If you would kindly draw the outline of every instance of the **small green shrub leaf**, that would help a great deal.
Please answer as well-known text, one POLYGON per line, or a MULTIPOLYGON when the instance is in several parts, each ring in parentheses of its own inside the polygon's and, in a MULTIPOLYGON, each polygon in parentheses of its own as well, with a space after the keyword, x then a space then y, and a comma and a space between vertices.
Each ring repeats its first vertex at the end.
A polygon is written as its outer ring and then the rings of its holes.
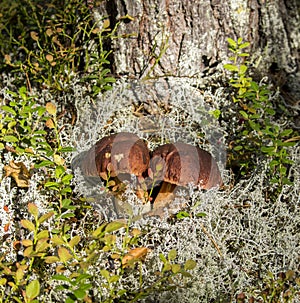
POLYGON ((172 272, 175 274, 176 274, 180 272, 181 268, 180 264, 172 264, 171 267, 172 272))
POLYGON ((81 237, 77 235, 73 237, 69 242, 70 247, 72 247, 72 248, 78 244, 81 240, 81 237))
POLYGON ((44 258, 45 262, 48 264, 52 264, 57 262, 61 260, 56 256, 48 256, 44 258))
POLYGON ((186 261, 184 267, 185 270, 192 270, 197 266, 197 262, 191 259, 190 259, 186 261))
POLYGON ((262 146, 261 149, 262 152, 267 153, 268 153, 268 154, 273 152, 275 149, 275 147, 273 146, 262 146))
POLYGON ((41 231, 37 234, 37 238, 38 240, 41 239, 47 238, 48 240, 49 236, 49 231, 47 230, 43 230, 41 231))
POLYGON ((239 73, 241 74, 245 74, 247 70, 248 69, 246 65, 241 65, 240 68, 239 73))
POLYGON ((65 175, 62 179, 62 183, 67 184, 69 184, 73 177, 73 175, 72 174, 69 174, 65 175))
POLYGON ((86 292, 80 289, 78 289, 74 291, 73 294, 74 294, 76 298, 80 300, 84 298, 86 294, 86 292))
POLYGON ((124 222, 118 221, 114 221, 107 224, 107 226, 105 228, 105 232, 108 233, 112 233, 110 232, 116 231, 124 227, 126 227, 126 224, 124 222))
POLYGON ((177 251, 174 249, 173 249, 169 251, 168 255, 168 259, 171 260, 175 260, 175 259, 177 255, 177 251))
POLYGON ((58 165, 55 169, 55 176, 56 178, 60 178, 65 172, 65 168, 61 165, 58 165))
POLYGON ((167 261, 166 257, 161 253, 159 255, 160 260, 164 263, 168 262, 167 261))
POLYGON ((26 297, 31 300, 35 298, 39 295, 40 291, 40 284, 38 280, 32 280, 26 287, 26 297))
POLYGON ((72 259, 72 256, 67 248, 63 247, 59 247, 58 252, 58 254, 60 261, 65 263, 66 262, 71 259, 72 259))
POLYGON ((3 137, 3 141, 7 142, 12 143, 18 142, 19 140, 18 138, 12 135, 7 135, 3 137))
POLYGON ((245 42, 245 43, 239 45, 239 49, 242 49, 247 47, 251 44, 249 42, 245 42))
POLYGON ((227 38, 227 41, 230 46, 234 48, 238 47, 237 46, 236 40, 235 42, 233 39, 229 38, 227 38))
POLYGON ((104 269, 102 269, 101 271, 100 269, 100 273, 108 282, 110 278, 110 274, 109 271, 108 271, 104 269))
POLYGON ((248 115, 245 111, 241 110, 240 113, 243 117, 243 118, 248 119, 249 116, 248 115))
POLYGON ((53 162, 48 160, 45 160, 39 163, 36 163, 35 162, 34 167, 38 169, 39 168, 52 165, 54 164, 53 162))
POLYGON ((39 212, 37 206, 33 203, 28 203, 28 210, 31 215, 33 215, 36 219, 38 216, 39 212))
POLYGON ((1 109, 6 112, 12 114, 14 116, 18 115, 17 114, 15 110, 9 106, 4 105, 0 107, 2 108, 1 109))
POLYGON ((54 212, 49 212, 41 216, 38 220, 38 221, 40 224, 46 221, 51 218, 54 214, 54 212))
POLYGON ((239 72, 239 68, 235 65, 231 64, 225 64, 224 67, 226 69, 229 71, 235 72, 239 72))
POLYGON ((67 277, 67 276, 59 274, 57 274, 51 277, 53 278, 51 279, 61 281, 70 282, 70 278, 67 277))
POLYGON ((107 223, 104 223, 96 229, 92 234, 93 237, 96 238, 102 233, 105 227, 106 225, 107 227, 107 223))
POLYGON ((287 129, 285 130, 280 133, 280 137, 284 137, 288 136, 293 133, 293 130, 291 129, 287 129))
POLYGON ((21 219, 21 225, 25 228, 31 231, 35 231, 35 226, 31 221, 23 219, 22 221, 21 219))

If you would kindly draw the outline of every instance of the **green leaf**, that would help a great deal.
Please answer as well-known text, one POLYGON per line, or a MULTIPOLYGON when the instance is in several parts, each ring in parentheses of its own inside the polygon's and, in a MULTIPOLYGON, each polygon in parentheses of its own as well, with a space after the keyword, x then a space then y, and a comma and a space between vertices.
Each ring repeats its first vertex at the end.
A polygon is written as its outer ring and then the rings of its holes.
POLYGON ((7 112, 8 113, 12 114, 14 116, 18 115, 17 114, 15 110, 8 106, 4 105, 0 107, 2 108, 1 109, 7 112))
POLYGON ((64 263, 71 259, 72 259, 73 256, 72 256, 67 248, 63 247, 59 247, 58 250, 58 256, 61 262, 65 262, 64 263))
POLYGON ((59 148, 58 151, 61 152, 72 152, 76 150, 75 148, 71 147, 61 147, 63 148, 59 148))
POLYGON ((247 70, 248 69, 246 65, 241 65, 239 71, 240 74, 245 74, 247 70))
POLYGON ((126 225, 124 222, 117 221, 113 221, 108 224, 107 225, 105 228, 105 232, 108 233, 119 230, 120 229, 127 226, 126 225))
POLYGON ((91 278, 92 276, 88 274, 81 274, 75 279, 75 283, 78 284, 84 280, 91 278))
POLYGON ((273 168, 279 164, 279 161, 275 160, 272 160, 269 165, 270 165, 271 168, 273 168))
POLYGON ((109 271, 108 271, 104 269, 102 269, 101 271, 100 269, 100 273, 108 282, 110 278, 110 274, 109 271))
POLYGON ((269 154, 274 152, 275 148, 274 146, 262 146, 261 149, 262 152, 269 154))
POLYGON ((184 267, 185 270, 192 270, 197 266, 197 262, 191 259, 190 259, 186 261, 184 267))
POLYGON ((243 149, 243 146, 239 145, 237 146, 235 146, 234 149, 235 151, 239 151, 243 149))
POLYGON ((78 289, 74 291, 73 294, 74 294, 76 298, 80 300, 84 298, 86 294, 86 291, 80 290, 82 289, 78 289))
POLYGON ((248 119, 249 116, 248 115, 245 111, 242 110, 238 112, 244 117, 242 118, 248 119))
POLYGON ((181 268, 180 264, 172 264, 171 267, 172 272, 175 274, 176 274, 180 272, 181 268))
POLYGON ((37 237, 38 241, 40 239, 44 239, 44 238, 48 239, 49 238, 49 234, 48 230, 43 230, 39 232, 36 237, 37 237))
POLYGON ((21 225, 25 228, 31 231, 35 231, 35 226, 31 221, 23 219, 22 221, 21 219, 21 225))
POLYGON ((211 111, 210 110, 209 114, 212 115, 217 119, 220 117, 221 113, 222 112, 218 109, 215 110, 211 111))
POLYGON ((31 215, 33 215, 33 217, 37 218, 39 213, 37 206, 33 203, 28 203, 28 210, 31 215))
POLYGON ((173 249, 169 251, 168 256, 168 258, 171 262, 171 260, 175 260, 175 259, 177 255, 177 251, 174 249, 173 249))
POLYGON ((66 303, 75 303, 75 301, 70 297, 68 297, 65 302, 66 303))
POLYGON ((241 53, 237 55, 240 57, 247 57, 251 55, 248 53, 241 53))
POLYGON ((70 278, 67 277, 67 276, 59 274, 57 274, 53 276, 52 277, 53 280, 63 281, 70 282, 70 278))
POLYGON ((114 275, 110 277, 109 282, 112 283, 118 282, 120 280, 120 276, 116 275, 114 275))
POLYGON ((251 128, 256 131, 260 131, 260 125, 250 120, 248 121, 251 128))
POLYGON ((242 43, 243 39, 242 37, 239 37, 237 41, 237 44, 240 45, 242 43))
POLYGON ((35 298, 39 295, 40 291, 40 284, 38 280, 34 280, 30 282, 29 285, 26 286, 26 297, 31 300, 35 298))
POLYGON ((71 218, 75 217, 75 214, 73 213, 66 213, 62 215, 61 218, 66 219, 67 218, 71 218))
POLYGON ((65 244, 65 241, 63 239, 56 235, 54 235, 51 240, 51 242, 55 244, 56 245, 60 245, 65 244))
POLYGON ((190 214, 188 212, 184 211, 181 211, 177 213, 176 216, 178 219, 182 219, 188 217, 190 217, 190 214))
POLYGON ((48 239, 46 238, 42 238, 44 239, 40 239, 37 243, 35 248, 35 252, 44 252, 49 246, 48 241, 47 243, 48 239))
POLYGON ((72 248, 78 244, 81 240, 81 237, 77 235, 73 237, 69 242, 70 247, 72 247, 72 248))
POLYGON ((239 68, 235 65, 231 64, 225 64, 224 67, 226 70, 234 72, 239 72, 239 68))
POLYGON ((69 193, 73 192, 71 191, 73 190, 69 187, 66 187, 62 189, 61 192, 62 195, 69 193))
POLYGON ((62 181, 63 184, 69 184, 73 177, 73 175, 72 174, 68 174, 64 176, 61 181, 62 181))
POLYGON ((168 262, 167 261, 166 257, 161 253, 159 255, 160 260, 164 263, 168 262))
POLYGON ((38 220, 38 221, 40 224, 46 221, 54 215, 54 212, 49 212, 41 216, 38 220))
POLYGON ((229 45, 235 49, 236 49, 237 45, 236 41, 232 40, 234 39, 228 38, 227 37, 227 41, 229 45))
POLYGON ((46 187, 47 187, 58 190, 59 186, 59 183, 55 182, 49 182, 51 181, 47 182, 43 185, 46 187))
POLYGON ((281 137, 285 137, 291 135, 289 134, 293 133, 293 130, 291 129, 287 129, 283 131, 282 131, 279 136, 281 137))
POLYGON ((65 173, 65 169, 62 165, 58 165, 55 169, 55 174, 56 178, 59 178, 65 173))
POLYGON ((238 48, 241 49, 248 47, 250 44, 249 42, 244 42, 246 43, 240 44, 238 48))
POLYGON ((196 216, 197 217, 203 217, 207 216, 207 214, 202 212, 201 213, 197 213, 196 216))
POLYGON ((108 223, 104 223, 96 229, 92 234, 93 237, 96 238, 102 233, 104 229, 107 224, 108 223))
POLYGON ((275 111, 274 109, 270 108, 266 108, 265 111, 266 113, 272 116, 274 116, 276 112, 275 111))
POLYGON ((12 135, 7 135, 3 137, 3 141, 7 142, 12 143, 18 142, 19 140, 18 138, 12 135))

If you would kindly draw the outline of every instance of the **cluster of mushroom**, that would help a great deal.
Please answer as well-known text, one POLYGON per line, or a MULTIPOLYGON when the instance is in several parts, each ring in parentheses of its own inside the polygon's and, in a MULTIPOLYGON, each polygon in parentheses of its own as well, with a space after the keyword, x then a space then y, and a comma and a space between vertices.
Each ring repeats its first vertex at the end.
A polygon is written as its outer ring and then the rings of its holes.
POLYGON ((216 162, 210 154, 196 146, 183 143, 165 144, 158 147, 151 153, 144 141, 134 134, 126 132, 122 132, 105 137, 96 143, 84 156, 78 165, 85 176, 99 176, 113 192, 117 192, 132 179, 132 175, 136 176, 138 185, 136 189, 137 195, 145 201, 150 201, 154 205, 161 205, 171 199, 176 186, 185 187, 190 183, 202 189, 208 189, 222 185, 222 178, 216 162))

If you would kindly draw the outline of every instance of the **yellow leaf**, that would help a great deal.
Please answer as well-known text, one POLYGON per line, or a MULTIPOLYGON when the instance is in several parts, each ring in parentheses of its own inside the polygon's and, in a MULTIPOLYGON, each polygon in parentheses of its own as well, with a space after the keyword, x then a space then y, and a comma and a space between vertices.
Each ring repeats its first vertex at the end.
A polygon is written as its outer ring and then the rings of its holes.
POLYGON ((45 123, 45 124, 47 127, 52 129, 56 127, 55 126, 54 122, 50 117, 45 123))
POLYGON ((21 225, 25 228, 31 231, 35 231, 35 227, 33 223, 31 221, 23 219, 22 221, 21 219, 21 225))
POLYGON ((133 265, 136 261, 143 260, 146 256, 148 252, 148 249, 145 247, 139 247, 141 248, 136 248, 131 250, 123 257, 122 262, 122 266, 125 267, 129 267, 133 265))
POLYGON ((59 261, 59 258, 56 256, 48 256, 44 258, 46 263, 51 264, 59 261))
POLYGON ((35 217, 37 217, 39 213, 37 206, 33 203, 28 203, 28 209, 29 213, 35 217))
POLYGON ((69 242, 70 247, 72 247, 72 248, 78 244, 80 242, 81 238, 81 237, 77 235, 73 237, 69 242))
POLYGON ((47 54, 46 56, 46 60, 48 60, 50 62, 54 61, 53 60, 53 56, 51 54, 47 54))
POLYGON ((49 101, 46 105, 46 109, 49 114, 54 115, 56 114, 57 110, 56 106, 54 106, 56 105, 50 102, 49 101))
POLYGON ((105 29, 109 28, 110 24, 110 20, 109 19, 105 19, 103 22, 103 28, 105 29))
POLYGON ((66 262, 72 258, 72 256, 67 248, 61 247, 58 250, 58 255, 61 262, 66 262))
POLYGON ((53 33, 52 29, 48 28, 46 31, 47 36, 49 36, 53 35, 53 33))
POLYGON ((65 244, 64 240, 59 237, 60 236, 54 235, 51 240, 52 243, 56 245, 60 245, 65 244))
POLYGON ((38 34, 36 32, 32 31, 30 33, 31 38, 35 41, 38 41, 38 34))
POLYGON ((22 239, 22 245, 26 247, 33 246, 33 244, 32 240, 28 239, 24 239, 23 241, 22 239))
POLYGON ((29 172, 25 165, 21 162, 14 162, 13 160, 11 161, 10 161, 9 165, 4 166, 4 169, 6 173, 6 177, 11 176, 13 177, 16 182, 18 187, 29 187, 29 181, 30 177, 31 177, 29 172))
POLYGON ((65 161, 62 157, 56 154, 55 153, 53 157, 55 164, 59 165, 63 165, 65 161))

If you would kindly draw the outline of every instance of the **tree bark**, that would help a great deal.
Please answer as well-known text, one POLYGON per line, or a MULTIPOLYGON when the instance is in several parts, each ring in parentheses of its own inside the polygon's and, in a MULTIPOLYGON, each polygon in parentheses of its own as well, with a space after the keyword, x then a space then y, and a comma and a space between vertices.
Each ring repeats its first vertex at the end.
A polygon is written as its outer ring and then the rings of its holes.
POLYGON ((291 88, 300 95, 299 88, 299 74, 300 57, 299 53, 300 35, 299 0, 193 0, 106 0, 97 9, 100 19, 109 18, 111 29, 120 21, 116 34, 125 38, 111 40, 108 48, 113 50, 113 72, 120 76, 125 75, 135 78, 163 77, 167 76, 204 78, 215 73, 218 68, 228 57, 227 43, 226 38, 230 37, 234 39, 241 37, 252 44, 249 50, 253 57, 257 68, 265 74, 270 69, 275 75, 284 73, 285 77, 291 88))

